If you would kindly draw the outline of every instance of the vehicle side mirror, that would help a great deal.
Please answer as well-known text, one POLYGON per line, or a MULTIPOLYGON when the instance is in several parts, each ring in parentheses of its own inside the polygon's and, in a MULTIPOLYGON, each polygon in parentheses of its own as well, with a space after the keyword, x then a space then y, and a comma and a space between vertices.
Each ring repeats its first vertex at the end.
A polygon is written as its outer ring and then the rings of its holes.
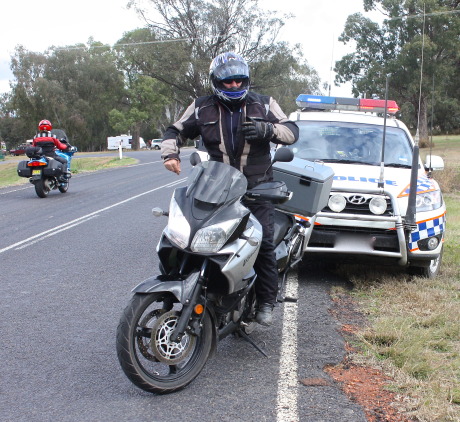
POLYGON ((424 166, 427 171, 439 171, 444 169, 444 162, 442 157, 434 155, 427 155, 425 160, 425 164, 424 166))

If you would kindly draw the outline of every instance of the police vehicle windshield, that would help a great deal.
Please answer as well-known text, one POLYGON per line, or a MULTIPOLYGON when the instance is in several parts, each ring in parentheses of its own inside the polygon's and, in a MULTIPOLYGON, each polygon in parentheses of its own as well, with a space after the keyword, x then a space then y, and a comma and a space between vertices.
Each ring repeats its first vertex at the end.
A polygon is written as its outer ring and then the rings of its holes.
MULTIPOLYGON (((300 131, 298 142, 290 146, 296 157, 312 161, 319 160, 326 162, 345 162, 372 165, 379 165, 381 161, 383 133, 383 127, 372 125, 341 122, 297 121, 300 131)), ((396 128, 386 127, 384 160, 385 165, 397 167, 410 167, 412 160, 412 150, 410 142, 403 130, 396 128)))

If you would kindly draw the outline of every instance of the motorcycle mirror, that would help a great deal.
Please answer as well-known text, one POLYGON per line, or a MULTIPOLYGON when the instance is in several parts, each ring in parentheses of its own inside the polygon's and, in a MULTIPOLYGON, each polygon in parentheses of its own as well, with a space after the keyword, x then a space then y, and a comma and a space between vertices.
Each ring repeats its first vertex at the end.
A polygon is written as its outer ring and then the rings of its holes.
POLYGON ((192 166, 195 166, 201 163, 201 159, 199 154, 197 152, 193 152, 190 156, 190 162, 192 166))
POLYGON ((276 150, 274 157, 273 162, 289 162, 293 160, 294 156, 293 152, 290 148, 282 147, 276 150))
POLYGON ((252 246, 254 247, 258 245, 259 243, 258 239, 253 237, 249 237, 248 239, 248 243, 252 246))
POLYGON ((168 214, 161 209, 162 208, 156 207, 152 209, 152 214, 156 217, 160 217, 168 214))
POLYGON ((289 162, 293 160, 294 156, 294 154, 292 150, 286 147, 282 147, 277 149, 276 150, 273 159, 273 160, 265 172, 264 176, 263 177, 258 179, 257 182, 262 182, 267 181, 267 174, 275 162, 289 162))
POLYGON ((249 244, 254 247, 258 245, 259 243, 258 239, 254 237, 248 237, 244 235, 241 235, 240 238, 248 241, 249 244))

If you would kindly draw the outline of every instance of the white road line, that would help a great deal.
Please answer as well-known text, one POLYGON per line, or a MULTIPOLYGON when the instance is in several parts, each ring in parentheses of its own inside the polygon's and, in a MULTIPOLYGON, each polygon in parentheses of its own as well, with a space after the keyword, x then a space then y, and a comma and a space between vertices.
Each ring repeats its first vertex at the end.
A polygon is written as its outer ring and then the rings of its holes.
POLYGON ((23 245, 16 248, 14 249, 17 250, 23 249, 41 241, 47 238, 55 235, 61 232, 76 226, 80 224, 84 223, 93 218, 98 217, 98 215, 93 215, 93 216, 62 228, 53 232, 47 234, 41 237, 24 244, 23 245))
POLYGON ((0 192, 0 195, 3 195, 19 191, 23 190, 28 189, 33 186, 31 186, 27 185, 27 186, 19 188, 5 192, 0 192))
POLYGON ((9 250, 17 248, 24 244, 29 243, 34 240, 41 238, 49 234, 58 231, 60 232, 68 229, 78 224, 84 220, 88 220, 92 217, 103 212, 148 194, 155 191, 166 188, 172 187, 181 183, 187 179, 183 178, 176 181, 150 190, 137 195, 131 197, 124 200, 88 214, 63 224, 55 227, 33 236, 1 249, 0 250, 0 254, 5 252, 9 250))
MULTIPOLYGON (((298 306, 297 302, 284 302, 284 309, 282 333, 282 341, 279 366, 278 388, 277 401, 277 422, 290 422, 299 420, 298 411, 298 367, 297 344, 297 323, 298 306)), ((293 297, 298 297, 298 277, 294 274, 287 279, 286 296, 293 297)))

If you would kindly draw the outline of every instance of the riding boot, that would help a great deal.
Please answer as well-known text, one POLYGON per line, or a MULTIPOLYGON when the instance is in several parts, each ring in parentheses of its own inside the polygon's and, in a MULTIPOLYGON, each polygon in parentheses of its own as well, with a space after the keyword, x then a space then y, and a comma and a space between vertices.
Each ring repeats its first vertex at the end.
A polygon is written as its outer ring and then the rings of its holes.
POLYGON ((274 306, 273 304, 264 303, 260 305, 259 305, 256 311, 256 322, 262 325, 266 326, 270 326, 272 322, 272 314, 274 306))

